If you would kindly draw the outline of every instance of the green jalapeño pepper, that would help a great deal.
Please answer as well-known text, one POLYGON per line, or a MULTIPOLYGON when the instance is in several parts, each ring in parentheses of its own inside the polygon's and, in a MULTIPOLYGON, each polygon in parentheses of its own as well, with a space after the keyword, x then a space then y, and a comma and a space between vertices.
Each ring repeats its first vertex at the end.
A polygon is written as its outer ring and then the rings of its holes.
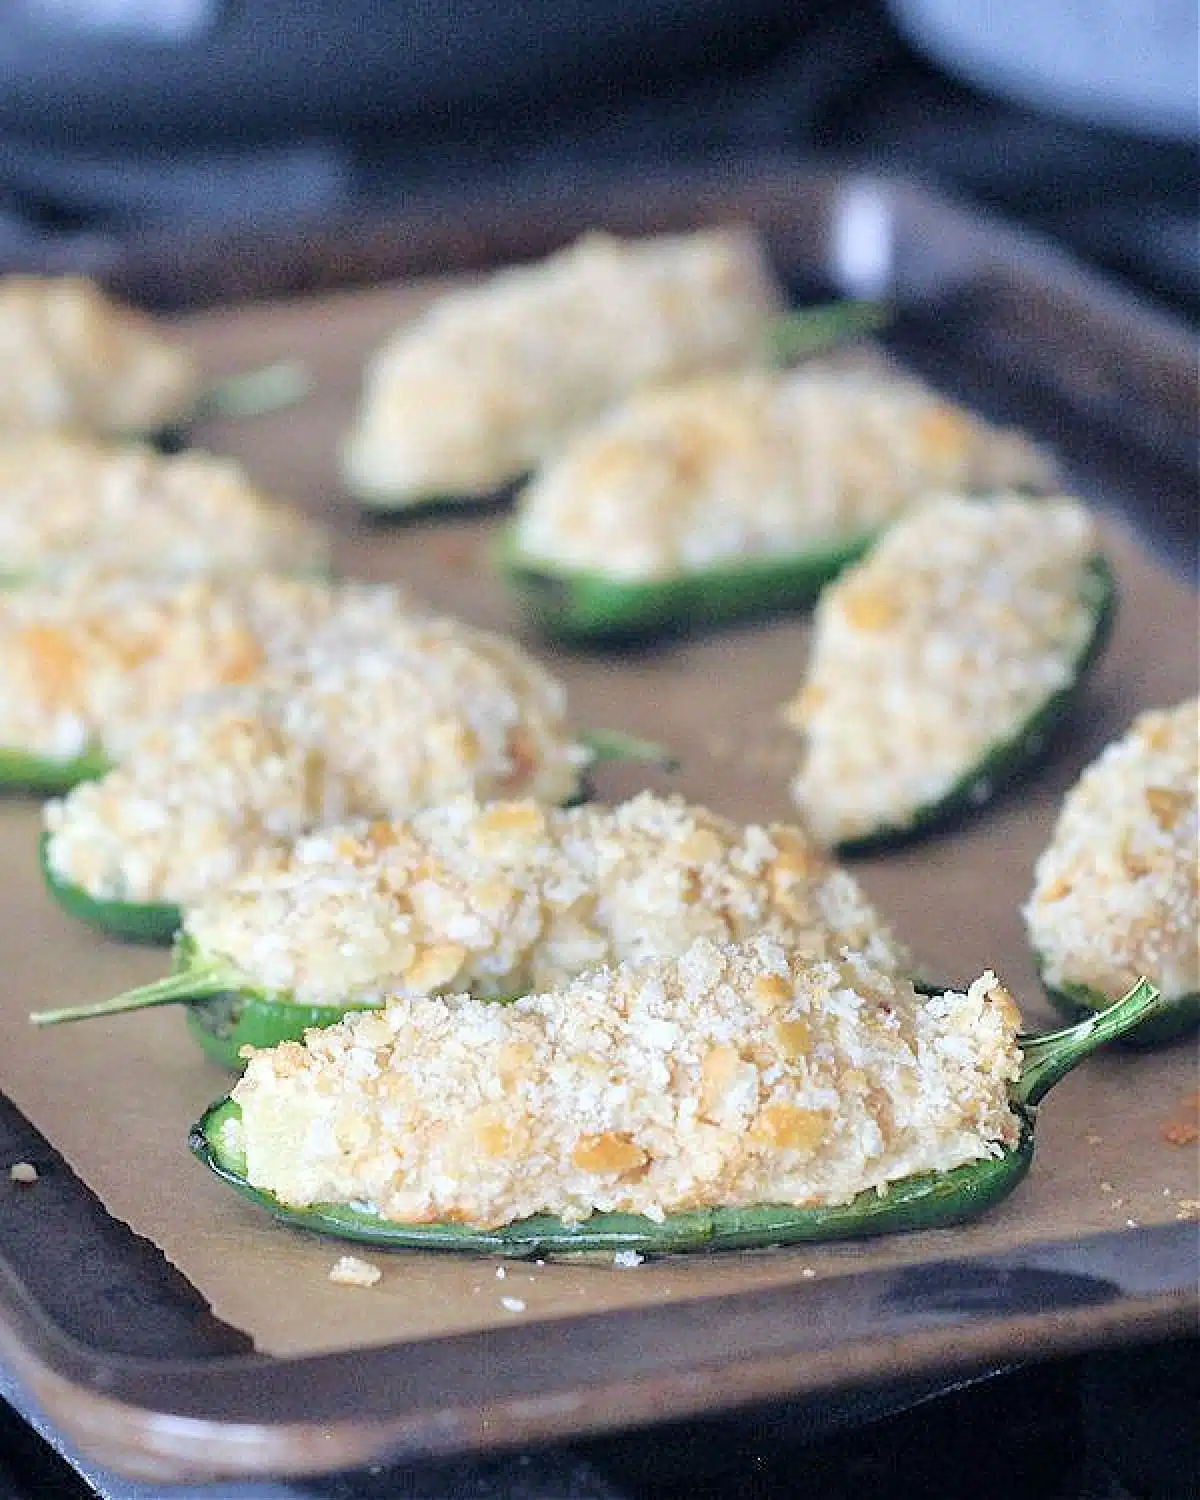
POLYGON ((515 525, 508 526, 501 535, 496 559, 501 575, 541 631, 567 641, 617 641, 653 635, 697 633, 740 620, 806 607, 814 601, 823 587, 869 550, 874 534, 833 541, 806 552, 779 557, 752 558, 650 581, 625 580, 590 570, 563 570, 521 553, 515 525))
MULTIPOLYGON (((95 896, 55 871, 50 857, 51 835, 44 832, 39 843, 39 862, 46 890, 69 916, 120 940, 158 946, 169 946, 183 923, 179 904, 168 901, 140 902, 95 896)), ((579 741, 591 751, 591 763, 580 779, 579 790, 567 805, 582 803, 592 797, 591 770, 602 763, 632 762, 647 763, 669 772, 677 770, 680 762, 663 746, 615 731, 597 730, 582 734, 579 741)), ((38 762, 30 764, 17 758, 13 763, 21 774, 14 781, 23 791, 30 786, 29 772, 37 768, 38 762)), ((43 791, 66 791, 74 781, 53 784, 48 778, 39 783, 43 791)), ((91 777, 100 776, 112 767, 97 758, 91 777)), ((147 1004, 169 1002, 150 1001, 118 1007, 137 1010, 147 1004)), ((0 755, 0 778, 3 774, 4 760, 0 755)), ((82 1013, 90 1015, 93 1010, 85 1006, 82 1013)))
POLYGON ((46 889, 67 914, 93 928, 124 941, 157 946, 169 945, 182 922, 180 907, 170 902, 133 902, 119 899, 93 896, 80 886, 65 879, 54 870, 50 860, 51 834, 43 833, 39 842, 39 863, 46 889))
POLYGON ((647 1253, 752 1248, 873 1236, 893 1232, 950 1226, 970 1220, 1010 1194, 1026 1174, 1033 1158, 1035 1107, 1057 1081, 1095 1050, 1160 1012, 1160 996, 1144 979, 1115 1005, 1065 1030, 1021 1039, 1023 1062, 1010 1096, 1022 1123, 1018 1141, 1000 1154, 948 1170, 901 1179, 880 1192, 870 1189, 844 1204, 807 1206, 769 1205, 738 1209, 716 1207, 669 1215, 661 1222, 630 1214, 600 1213, 569 1227, 553 1217, 538 1216, 490 1230, 457 1223, 407 1224, 386 1220, 359 1205, 327 1204, 295 1210, 247 1182, 245 1159, 223 1127, 238 1118, 239 1106, 228 1097, 214 1104, 193 1128, 188 1141, 195 1156, 234 1189, 287 1224, 385 1248, 420 1248, 527 1257, 574 1252, 632 1250, 647 1253))
POLYGON ((0 791, 49 796, 61 795, 80 782, 98 779, 112 770, 112 763, 100 747, 89 747, 73 757, 57 759, 13 748, 0 748, 0 791))
POLYGON ((1091 617, 1091 629, 1072 666, 1069 683, 1046 698, 1015 731, 994 742, 976 764, 964 772, 940 799, 915 810, 902 825, 883 826, 867 834, 840 841, 836 847, 840 854, 859 854, 887 848, 955 824, 986 803, 1002 787, 1015 781, 1038 763, 1058 728, 1072 714, 1088 673, 1104 651, 1110 637, 1117 604, 1117 589, 1109 561, 1099 554, 1090 559, 1084 576, 1082 594, 1091 617))

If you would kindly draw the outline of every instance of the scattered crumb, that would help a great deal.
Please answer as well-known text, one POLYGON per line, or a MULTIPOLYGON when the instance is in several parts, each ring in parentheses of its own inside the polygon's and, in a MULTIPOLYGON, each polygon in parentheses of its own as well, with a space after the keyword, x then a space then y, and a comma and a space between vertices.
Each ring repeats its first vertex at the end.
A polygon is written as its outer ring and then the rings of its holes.
POLYGON ((1169 1144, 1175 1146, 1182 1146, 1191 1145, 1200 1140, 1200 1125, 1182 1121, 1173 1121, 1165 1124, 1162 1128, 1162 1137, 1169 1144))
POLYGON ((537 1259, 535 1262, 535 1266, 540 1267, 538 1268, 544 1267, 546 1263, 544 1259, 537 1259))
POLYGON ((1134 1218, 1127 1218, 1125 1222, 1127 1227, 1133 1229, 1139 1227, 1139 1221, 1134 1218))
POLYGON ((1103 1143, 1103 1137, 1098 1134, 1090 1133, 1085 1138, 1088 1145, 1093 1146, 1097 1146, 1103 1143))
POLYGON ((382 1279, 382 1272, 378 1266, 354 1256, 347 1255, 338 1258, 330 1269, 329 1280, 335 1284, 362 1287, 372 1287, 382 1279))
POLYGON ((1121 1209, 1124 1205, 1124 1197, 1117 1197, 1112 1200, 1110 1207, 1114 1210, 1121 1209))
POLYGON ((1105 1180, 1100 1182, 1100 1190, 1105 1193, 1110 1194, 1113 1192, 1113 1186, 1111 1182, 1105 1180))
POLYGON ((35 1166, 27 1161, 18 1161, 11 1166, 9 1174, 12 1181, 17 1184, 30 1185, 38 1180, 39 1174, 35 1166))
POLYGON ((816 1274, 815 1270, 809 1266, 802 1269, 801 1274, 802 1279, 809 1280, 815 1278, 816 1274))
POLYGON ((1177 1219, 1184 1220, 1200 1219, 1200 1200, 1180 1199, 1178 1203, 1177 1219))
POLYGON ((501 1300, 501 1305, 507 1310, 514 1313, 525 1312, 527 1303, 519 1298, 505 1296, 501 1300))
POLYGON ((615 1251, 613 1262, 616 1268, 634 1268, 643 1263, 645 1258, 634 1249, 615 1251))
POLYGON ((1173 1195, 1172 1189, 1169 1187, 1164 1187, 1162 1191, 1164 1198, 1171 1198, 1173 1195))
POLYGON ((498 1280, 506 1280, 507 1272, 504 1266, 497 1266, 495 1274, 495 1278, 498 1280))

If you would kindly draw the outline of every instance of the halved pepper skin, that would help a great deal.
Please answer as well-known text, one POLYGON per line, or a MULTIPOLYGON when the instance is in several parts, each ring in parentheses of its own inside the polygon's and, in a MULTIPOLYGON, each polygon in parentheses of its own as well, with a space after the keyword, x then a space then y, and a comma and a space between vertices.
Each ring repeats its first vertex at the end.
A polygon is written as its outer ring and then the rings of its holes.
POLYGON ((296 1002, 231 991, 224 994, 184 1004, 188 1031, 210 1061, 229 1071, 240 1072, 244 1064, 239 1053, 243 1046, 269 1048, 288 1040, 300 1041, 307 1029, 328 1027, 345 1017, 348 1008, 337 1006, 303 1005, 296 1002))
POLYGON ((1073 711, 1088 674, 1105 649, 1110 639, 1118 601, 1116 582, 1107 558, 1097 554, 1089 561, 1085 578, 1085 598, 1094 618, 1093 630, 1075 662, 1070 682, 1043 702, 1014 735, 991 746, 982 758, 940 799, 916 810, 904 824, 883 826, 865 835, 842 841, 835 848, 842 855, 856 855, 884 850, 957 825, 992 799, 996 792, 1031 769, 1041 759, 1056 731, 1073 711))
POLYGON ((154 946, 167 946, 172 942, 182 922, 180 907, 167 903, 139 903, 93 897, 80 887, 61 878, 51 867, 48 856, 50 834, 43 833, 39 842, 39 862, 46 889, 67 914, 95 929, 128 942, 154 946))
POLYGON ((1020 1126, 1016 1143, 987 1158, 940 1173, 923 1173, 891 1183, 882 1193, 870 1189, 842 1205, 764 1205, 741 1209, 717 1207, 669 1215, 661 1222, 631 1214, 598 1214, 570 1226, 551 1216, 538 1216, 492 1229, 451 1223, 404 1224, 347 1205, 321 1204, 302 1209, 290 1208, 246 1180, 244 1158, 222 1139, 222 1126, 240 1113, 238 1104, 227 1096, 212 1105, 188 1133, 191 1153, 228 1185, 284 1223, 383 1248, 448 1250, 522 1258, 592 1251, 634 1250, 646 1253, 753 1248, 876 1236, 895 1232, 953 1226, 971 1220, 1011 1194, 1027 1173, 1033 1160, 1035 1108, 1048 1091, 1089 1054, 1163 1012, 1162 996, 1144 979, 1118 1002, 1065 1030, 1022 1038, 1022 1072, 1010 1091, 1020 1126))
POLYGON ((113 767, 107 756, 97 748, 89 748, 77 756, 64 760, 56 760, 12 748, 0 748, 0 792, 53 796, 62 794, 81 782, 98 779, 108 773, 113 767))
POLYGON ((1024 1120, 1019 1144, 999 1156, 941 1173, 923 1174, 897 1182, 881 1194, 869 1190, 843 1205, 796 1208, 788 1205, 705 1209, 670 1215, 662 1223, 633 1214, 596 1214, 574 1226, 549 1216, 538 1216, 490 1230, 454 1224, 397 1224, 348 1206, 322 1205, 303 1210, 288 1209, 270 1194, 247 1184, 243 1165, 229 1155, 220 1138, 221 1127, 239 1108, 228 1098, 215 1104, 191 1130, 188 1143, 194 1155, 230 1186, 284 1223, 386 1248, 448 1250, 522 1258, 559 1254, 629 1250, 651 1253, 748 1248, 877 1236, 898 1231, 948 1226, 969 1220, 1010 1194, 1030 1168, 1033 1152, 1032 1124, 1024 1120))
POLYGON ((826 584, 868 551, 874 535, 854 537, 798 555, 756 558, 659 580, 632 581, 608 577, 599 571, 558 571, 542 561, 525 558, 518 547, 515 527, 509 526, 501 536, 496 563, 506 584, 519 598, 540 631, 570 642, 614 642, 666 634, 697 633, 740 621, 755 619, 810 606, 826 584))

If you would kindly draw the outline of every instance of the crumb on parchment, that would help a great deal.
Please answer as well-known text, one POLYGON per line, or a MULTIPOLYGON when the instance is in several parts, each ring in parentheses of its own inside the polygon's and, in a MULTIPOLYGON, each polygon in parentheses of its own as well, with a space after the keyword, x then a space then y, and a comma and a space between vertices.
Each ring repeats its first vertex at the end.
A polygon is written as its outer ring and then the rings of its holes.
POLYGON ((378 1266, 355 1256, 346 1255, 338 1258, 330 1269, 329 1280, 338 1285, 369 1287, 376 1285, 382 1279, 382 1272, 378 1266))

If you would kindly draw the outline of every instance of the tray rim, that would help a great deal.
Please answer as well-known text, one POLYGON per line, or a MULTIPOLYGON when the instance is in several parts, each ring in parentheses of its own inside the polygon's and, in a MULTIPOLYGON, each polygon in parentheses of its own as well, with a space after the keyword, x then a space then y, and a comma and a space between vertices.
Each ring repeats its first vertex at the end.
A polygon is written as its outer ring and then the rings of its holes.
POLYGON ((775 1399, 880 1387, 879 1364, 887 1359, 887 1386, 923 1376, 963 1376, 1019 1354, 1021 1364, 1111 1346, 1189 1337, 1200 1333, 1200 1287, 1195 1284, 1200 1225, 1184 1223, 1022 1246, 1018 1251, 945 1258, 756 1290, 684 1298, 645 1309, 570 1315, 403 1343, 292 1357, 252 1353, 169 1360, 96 1353, 55 1324, 0 1262, 0 1355, 64 1437, 97 1463, 135 1480, 184 1483, 310 1476, 376 1463, 507 1451, 527 1444, 636 1428, 775 1399), (586 1352, 575 1360, 591 1377, 563 1386, 554 1365, 536 1357, 556 1331, 588 1335, 586 1352), (1160 1264, 1138 1287, 1111 1280, 1116 1241, 1138 1240, 1160 1264), (670 1356, 642 1370, 623 1363, 627 1343, 661 1324, 676 1325, 670 1356), (959 1300, 909 1327, 915 1280, 944 1288, 960 1282, 959 1300), (376 1366, 363 1410, 346 1412, 355 1366, 368 1359, 376 1366), (251 1391, 257 1404, 280 1403, 283 1416, 246 1418, 244 1401, 251 1391), (300 1421, 293 1412, 299 1392, 310 1402, 315 1389, 319 1406, 300 1421), (696 1359, 697 1345, 731 1353, 696 1359), (875 1330, 845 1339, 846 1323, 875 1330), (385 1399, 386 1411, 371 1410, 371 1396, 385 1399), (752 1313, 755 1332, 747 1341, 746 1316, 752 1313), (878 1314, 889 1302, 897 1306, 892 1318, 878 1314))
MULTIPOLYGON (((130 1477, 172 1481, 317 1474, 382 1459, 494 1451, 519 1444, 729 1409, 768 1397, 835 1391, 872 1383, 886 1354, 889 1377, 971 1370, 1018 1349, 1023 1360, 1193 1333, 1200 1327, 1200 1287, 1195 1283, 1196 1225, 1179 1224, 1020 1247, 1005 1254, 939 1258, 885 1271, 840 1273, 811 1284, 680 1300, 651 1310, 666 1321, 702 1305, 715 1327, 732 1329, 752 1302, 813 1307, 835 1287, 888 1296, 888 1288, 920 1268, 948 1277, 964 1268, 992 1267, 1000 1277, 1114 1260, 1137 1275, 1139 1245, 1168 1244, 1169 1277, 1151 1288, 1112 1282, 1112 1296, 1082 1306, 1045 1297, 1038 1306, 994 1309, 818 1346, 825 1362, 819 1379, 806 1368, 817 1348, 799 1339, 778 1348, 776 1333, 751 1348, 733 1338, 728 1357, 644 1376, 618 1371, 607 1385, 581 1384, 575 1392, 522 1392, 508 1376, 473 1408, 414 1409, 388 1417, 310 1413, 304 1423, 237 1419, 227 1407, 221 1382, 236 1372, 303 1384, 349 1354, 297 1357, 221 1354, 182 1360, 140 1359, 93 1350, 54 1323, 0 1257, 0 1354, 64 1433, 95 1459, 130 1477)), ((927 216, 986 246, 990 271, 1009 278, 1033 277, 1046 301, 1093 313, 1116 342, 1136 329, 1151 362, 1150 380, 1196 370, 1196 343, 1188 327, 1076 262, 1067 253, 997 217, 962 205, 909 179, 879 173, 791 167, 752 174, 683 173, 646 218, 647 192, 616 185, 599 200, 580 191, 569 210, 556 195, 515 210, 508 200, 476 207, 464 224, 448 231, 439 214, 363 222, 365 255, 340 262, 357 277, 321 282, 292 261, 291 283, 255 295, 319 296, 377 278, 423 275, 458 242, 457 271, 517 258, 571 237, 588 201, 592 217, 619 229, 639 218, 642 233, 768 212, 777 228, 849 184, 884 193, 899 212, 927 216), (384 223, 403 225, 399 246, 383 247, 384 223)), ((633 1321, 625 1311, 536 1320, 495 1330, 356 1350, 353 1357, 390 1362, 400 1385, 407 1360, 420 1363, 434 1345, 492 1368, 535 1330, 587 1328, 615 1346, 633 1321)), ((135 253, 123 272, 102 279, 122 285, 139 263, 135 253)), ((829 230, 824 221, 800 226, 808 236, 829 230)), ((143 274, 153 265, 149 240, 141 251, 143 274)))

